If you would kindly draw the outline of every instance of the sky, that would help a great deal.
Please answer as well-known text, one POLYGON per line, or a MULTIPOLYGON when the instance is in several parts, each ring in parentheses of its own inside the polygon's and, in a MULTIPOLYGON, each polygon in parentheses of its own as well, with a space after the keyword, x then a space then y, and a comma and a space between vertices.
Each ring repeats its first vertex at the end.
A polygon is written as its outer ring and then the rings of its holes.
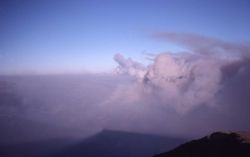
POLYGON ((118 0, 78 0, 0 0, 0 74, 27 74, 60 73, 111 72, 116 65, 113 59, 114 54, 120 53, 146 64, 151 61, 146 59, 148 54, 157 54, 168 51, 174 52, 183 48, 166 41, 160 41, 152 37, 152 34, 165 31, 172 32, 177 32, 194 33, 227 41, 238 42, 246 42, 250 41, 250 1, 246 0, 187 0, 183 1, 179 0, 128 0, 124 1, 118 0))
POLYGON ((36 0, 28 1, 0 0, 0 125, 0 136, 1 142, 15 142, 60 137, 82 138, 106 129, 164 135, 168 135, 188 137, 197 137, 216 131, 250 131, 250 52, 250 1, 240 0, 194 0, 110 1, 72 1, 36 0), (45 133, 38 136, 37 131, 45 133), (45 75, 47 74, 64 74, 62 75, 45 75))

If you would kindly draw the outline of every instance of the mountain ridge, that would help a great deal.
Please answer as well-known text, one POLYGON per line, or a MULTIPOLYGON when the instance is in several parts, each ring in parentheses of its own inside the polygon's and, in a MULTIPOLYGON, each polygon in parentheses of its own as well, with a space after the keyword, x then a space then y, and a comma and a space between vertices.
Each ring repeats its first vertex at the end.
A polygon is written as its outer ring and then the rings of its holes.
POLYGON ((84 156, 95 157, 100 156, 115 157, 119 156, 120 157, 150 157, 156 153, 162 152, 164 150, 173 148, 178 145, 185 142, 185 139, 180 139, 172 137, 168 137, 155 135, 124 131, 116 130, 109 130, 105 129, 100 132, 90 137, 71 146, 68 150, 64 151, 60 157, 71 157, 69 156, 80 157, 84 156))
POLYGON ((86 138, 74 140, 66 139, 57 139, 45 140, 29 142, 25 142, 12 145, 6 145, 0 146, 0 156, 3 157, 84 157, 97 157, 101 156, 114 157, 150 157, 157 153, 159 153, 171 149, 188 140, 182 138, 162 136, 161 135, 147 134, 135 132, 130 132, 126 131, 116 130, 103 129, 95 134, 86 138))
POLYGON ((248 132, 215 132, 211 134, 202 138, 190 141, 179 146, 167 152, 156 155, 153 157, 208 157, 237 157, 235 156, 244 157, 249 157, 250 155, 250 133, 248 132))

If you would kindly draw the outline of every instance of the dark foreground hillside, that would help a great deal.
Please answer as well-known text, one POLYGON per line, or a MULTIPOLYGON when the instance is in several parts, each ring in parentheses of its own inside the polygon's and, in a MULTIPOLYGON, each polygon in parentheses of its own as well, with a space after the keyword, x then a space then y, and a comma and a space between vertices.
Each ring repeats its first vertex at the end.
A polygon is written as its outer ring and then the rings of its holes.
POLYGON ((153 156, 156 157, 250 157, 250 133, 243 132, 239 133, 229 133, 215 132, 209 136, 203 137, 203 138, 186 143, 168 152, 153 156))

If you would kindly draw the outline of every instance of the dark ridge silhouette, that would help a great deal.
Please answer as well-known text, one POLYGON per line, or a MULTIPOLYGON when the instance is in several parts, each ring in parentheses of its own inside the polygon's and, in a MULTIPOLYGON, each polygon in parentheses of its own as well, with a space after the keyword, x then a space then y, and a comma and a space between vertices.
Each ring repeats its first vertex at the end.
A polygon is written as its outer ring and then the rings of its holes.
POLYGON ((180 144, 186 140, 176 138, 172 138, 161 136, 144 134, 118 131, 104 130, 99 133, 93 136, 88 138, 82 142, 80 142, 72 146, 68 149, 62 152, 59 156, 68 157, 98 157, 102 156, 109 157, 149 157, 164 150, 169 150, 180 144))
POLYGON ((200 139, 191 141, 184 144, 172 150, 161 154, 153 156, 155 157, 250 157, 250 133, 245 132, 229 133, 220 132, 216 132, 208 136, 204 137, 200 139))
POLYGON ((186 141, 184 139, 153 135, 144 134, 127 132, 120 131, 104 130, 99 133, 80 141, 64 140, 59 139, 55 140, 50 140, 24 143, 6 146, 0 146, 0 157, 98 157, 102 156, 107 157, 150 157, 156 154, 164 151, 169 150, 186 141))

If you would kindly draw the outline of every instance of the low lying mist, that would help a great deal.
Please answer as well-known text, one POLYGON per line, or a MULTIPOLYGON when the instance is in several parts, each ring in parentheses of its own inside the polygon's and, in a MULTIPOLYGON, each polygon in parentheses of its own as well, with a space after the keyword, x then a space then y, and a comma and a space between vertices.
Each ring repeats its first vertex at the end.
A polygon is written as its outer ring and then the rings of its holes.
POLYGON ((249 48, 246 46, 190 34, 162 33, 156 33, 153 37, 161 40, 174 42, 187 48, 187 52, 171 53, 160 53, 152 57, 152 64, 144 65, 120 54, 116 54, 113 59, 119 64, 112 74, 55 75, 0 76, 0 135, 1 143, 14 143, 25 141, 62 138, 71 139, 81 139, 105 129, 110 129, 143 133, 187 137, 195 137, 219 130, 231 131, 244 130, 250 130, 250 105, 250 71, 249 48))

